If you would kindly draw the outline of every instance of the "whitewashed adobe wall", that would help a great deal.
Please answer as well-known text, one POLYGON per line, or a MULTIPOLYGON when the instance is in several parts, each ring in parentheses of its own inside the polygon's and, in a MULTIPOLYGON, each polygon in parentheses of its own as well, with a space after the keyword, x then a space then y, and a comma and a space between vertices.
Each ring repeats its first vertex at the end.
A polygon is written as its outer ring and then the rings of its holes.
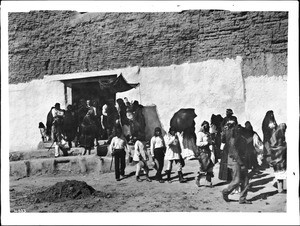
POLYGON ((64 96, 64 87, 63 83, 56 81, 46 82, 43 80, 34 80, 30 82, 16 85, 9 85, 9 147, 10 151, 25 151, 36 150, 38 144, 41 139, 40 133, 38 127, 38 122, 43 122, 46 126, 46 118, 50 109, 56 102, 60 103, 62 108, 64 108, 65 97, 64 96))
MULTIPOLYGON (((286 122, 286 77, 268 76, 248 77, 244 79, 241 71, 241 56, 233 59, 213 60, 196 63, 188 63, 163 67, 150 67, 146 68, 130 67, 115 70, 122 73, 129 83, 139 82, 140 86, 127 92, 117 94, 117 98, 127 97, 131 100, 137 100, 144 106, 156 105, 157 114, 163 129, 167 131, 169 127, 169 122, 174 113, 181 108, 194 108, 197 115, 196 120, 196 129, 198 131, 203 120, 209 121, 212 113, 224 116, 226 108, 232 108, 242 126, 247 120, 251 121, 254 128, 261 135, 261 123, 265 114, 269 110, 274 110, 277 122, 286 122)), ((65 99, 63 82, 45 80, 36 80, 26 84, 10 85, 9 96, 9 106, 10 116, 9 120, 10 134, 10 151, 22 151, 35 150, 39 141, 41 140, 38 128, 38 122, 46 123, 46 117, 50 108, 58 101, 64 109, 65 99)), ((146 130, 148 139, 152 136, 154 127, 158 125, 157 117, 153 115, 149 119, 146 130)), ((97 71, 92 73, 86 73, 86 77, 98 75, 97 71)))
POLYGON ((262 136, 261 129, 261 124, 266 112, 273 109, 277 122, 286 122, 286 87, 287 83, 286 78, 275 76, 263 76, 242 78, 241 57, 236 57, 235 59, 213 60, 197 63, 187 63, 180 65, 174 65, 163 67, 142 68, 134 73, 128 69, 128 73, 124 70, 123 76, 130 82, 141 82, 140 88, 123 93, 118 94, 119 97, 127 97, 131 100, 139 100, 142 105, 150 105, 155 104, 157 107, 158 115, 161 121, 163 129, 167 131, 169 128, 169 122, 174 113, 181 108, 194 108, 197 115, 195 120, 196 124, 196 130, 198 131, 203 120, 209 121, 212 114, 220 114, 224 117, 227 108, 231 108, 237 117, 240 124, 244 125, 245 122, 249 120, 252 124, 255 130, 262 136))

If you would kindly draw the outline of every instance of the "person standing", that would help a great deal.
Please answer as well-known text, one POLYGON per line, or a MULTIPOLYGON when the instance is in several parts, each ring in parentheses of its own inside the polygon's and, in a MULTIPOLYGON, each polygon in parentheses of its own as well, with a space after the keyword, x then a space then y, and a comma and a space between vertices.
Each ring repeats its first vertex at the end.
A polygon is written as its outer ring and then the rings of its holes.
POLYGON ((162 136, 161 128, 157 127, 156 127, 154 131, 154 136, 151 138, 150 143, 150 152, 154 162, 155 162, 155 168, 157 171, 155 177, 160 183, 164 183, 164 180, 162 180, 162 176, 161 174, 164 164, 164 155, 165 157, 166 146, 164 140, 162 136))
POLYGON ((101 138, 103 139, 107 139, 108 137, 109 132, 108 129, 108 121, 107 110, 107 106, 105 103, 102 107, 102 113, 100 118, 101 130, 101 138))
POLYGON ((65 137, 65 139, 68 143, 69 148, 71 149, 72 147, 72 142, 75 138, 77 133, 77 123, 75 113, 73 109, 72 105, 68 105, 66 110, 63 122, 63 126, 64 130, 63 132, 65 137))
POLYGON ((263 152, 264 150, 264 159, 263 164, 266 168, 269 167, 269 164, 271 160, 270 144, 270 140, 272 136, 272 134, 276 131, 277 127, 277 123, 275 119, 274 113, 272 110, 268 110, 270 111, 267 111, 262 123, 263 141, 264 147, 263 152))
POLYGON ((181 149, 178 137, 175 131, 172 127, 169 129, 169 133, 165 135, 166 152, 165 159, 168 160, 167 171, 166 169, 167 177, 167 181, 171 184, 171 180, 170 176, 171 176, 173 161, 177 166, 177 170, 179 178, 179 182, 182 183, 186 182, 187 180, 183 178, 182 169, 184 165, 184 161, 181 155, 181 149))
POLYGON ((80 140, 80 146, 84 147, 84 151, 83 151, 82 155, 85 155, 87 152, 90 156, 91 152, 91 150, 94 146, 94 141, 96 136, 97 130, 96 124, 95 123, 93 119, 93 111, 91 108, 87 113, 85 117, 84 116, 83 121, 81 124, 81 128, 80 135, 81 133, 80 140))
POLYGON ((258 134, 254 131, 252 126, 250 122, 248 121, 245 122, 245 127, 253 136, 253 140, 252 144, 254 145, 249 145, 249 151, 248 155, 250 164, 249 167, 254 172, 259 170, 260 165, 258 161, 258 155, 260 155, 261 157, 263 150, 263 145, 261 140, 258 134))
POLYGON ((213 143, 211 136, 209 132, 209 124, 206 120, 202 122, 200 131, 197 133, 197 137, 196 144, 198 148, 198 155, 197 155, 199 162, 199 166, 200 164, 198 175, 196 179, 196 184, 199 188, 200 186, 200 178, 205 175, 206 180, 206 184, 211 187, 212 187, 212 183, 211 179, 214 175, 213 174, 213 168, 214 164, 212 160, 211 159, 212 153, 211 146, 213 143))
POLYGON ((237 119, 234 115, 233 117, 233 112, 231 109, 227 109, 226 112, 226 117, 222 120, 221 127, 221 142, 220 146, 221 158, 220 164, 219 175, 218 176, 220 180, 224 180, 229 181, 232 179, 231 176, 231 170, 232 169, 228 168, 228 145, 226 146, 224 142, 225 142, 225 130, 229 129, 227 128, 229 127, 233 127, 237 125, 238 125, 237 119))
POLYGON ((285 134, 287 127, 285 123, 281 123, 273 134, 270 140, 271 164, 274 170, 274 174, 277 181, 277 188, 279 193, 281 193, 284 191, 283 186, 283 181, 286 180, 287 176, 286 172, 287 162, 287 145, 285 137, 285 134))
POLYGON ((117 115, 121 126, 123 127, 124 125, 128 125, 128 120, 126 116, 126 108, 127 108, 123 100, 123 99, 120 98, 116 100, 116 102, 115 106, 117 110, 118 115, 117 115))
POLYGON ((55 158, 58 157, 59 157, 59 153, 60 147, 62 140, 62 130, 64 113, 61 109, 59 103, 56 103, 54 108, 51 111, 53 119, 52 125, 51 128, 51 136, 53 139, 55 151, 55 158))
POLYGON ((125 148, 127 151, 127 142, 125 138, 122 133, 122 129, 120 127, 116 127, 116 136, 113 137, 111 141, 111 145, 112 155, 114 157, 115 167, 115 179, 118 181, 120 181, 120 177, 123 179, 125 176, 125 159, 126 153, 125 148))
POLYGON ((140 178, 140 172, 142 168, 145 172, 146 176, 146 181, 150 182, 152 181, 149 177, 149 169, 147 163, 147 162, 149 159, 149 158, 145 145, 140 140, 133 136, 132 141, 134 144, 134 151, 133 160, 137 167, 136 168, 136 180, 139 182, 143 181, 140 178))
POLYGON ((126 107, 130 107, 131 104, 130 103, 127 97, 124 97, 124 102, 126 106, 126 107))
POLYGON ((232 180, 226 188, 222 190, 222 194, 223 198, 226 202, 230 202, 230 199, 228 197, 230 193, 240 186, 241 188, 240 196, 239 201, 240 204, 251 204, 252 202, 246 199, 248 188, 249 187, 248 168, 246 160, 247 159, 246 155, 247 155, 245 146, 242 142, 242 138, 240 137, 238 125, 230 124, 225 126, 223 135, 222 137, 226 147, 228 151, 228 157, 227 164, 231 171, 232 180))
MULTIPOLYGON (((118 116, 118 112, 116 108, 115 107, 112 102, 108 102, 107 105, 106 111, 107 117, 106 119, 107 123, 107 132, 108 140, 110 136, 115 136, 115 134, 113 134, 114 126, 115 128, 116 121, 119 117, 118 116)), ((109 142, 110 144, 110 141, 109 142)))
POLYGON ((226 115, 223 120, 221 124, 221 126, 222 130, 224 126, 228 123, 233 124, 234 122, 237 126, 238 122, 237 117, 233 115, 233 113, 232 109, 226 109, 226 115))

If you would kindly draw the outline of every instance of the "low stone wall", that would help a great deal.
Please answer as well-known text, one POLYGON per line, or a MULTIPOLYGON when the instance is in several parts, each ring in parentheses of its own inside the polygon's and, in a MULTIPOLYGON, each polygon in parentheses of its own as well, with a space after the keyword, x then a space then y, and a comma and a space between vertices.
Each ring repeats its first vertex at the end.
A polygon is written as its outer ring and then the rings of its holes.
POLYGON ((86 156, 63 157, 55 158, 33 159, 21 161, 16 161, 10 162, 10 176, 16 179, 26 177, 42 175, 48 174, 72 174, 99 173, 99 174, 114 171, 114 167, 110 168, 111 158, 107 157, 98 157, 94 155, 86 156))

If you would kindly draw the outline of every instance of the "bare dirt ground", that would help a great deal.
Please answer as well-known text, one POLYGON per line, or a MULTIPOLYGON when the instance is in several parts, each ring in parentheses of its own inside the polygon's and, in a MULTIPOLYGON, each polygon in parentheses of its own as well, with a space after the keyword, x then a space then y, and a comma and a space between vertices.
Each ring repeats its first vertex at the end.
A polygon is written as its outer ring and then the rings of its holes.
MULTIPOLYGON (((186 161, 186 165, 183 169, 184 177, 188 179, 187 183, 179 183, 177 174, 173 169, 172 178, 172 183, 160 183, 156 181, 149 182, 145 181, 139 182, 135 181, 135 166, 127 166, 126 171, 127 177, 118 182, 114 178, 114 172, 102 174, 72 175, 57 175, 29 177, 17 180, 10 178, 10 208, 11 212, 20 212, 24 211, 29 212, 286 212, 286 194, 279 194, 274 186, 274 177, 272 169, 267 169, 262 171, 250 180, 251 186, 247 196, 253 203, 249 205, 242 205, 238 203, 238 194, 231 195, 228 197, 234 201, 227 203, 222 199, 221 190, 226 186, 226 182, 218 180, 219 163, 215 165, 213 182, 214 186, 213 188, 203 186, 199 188, 195 184, 195 177, 198 170, 198 163, 195 161, 186 161), (84 181, 99 193, 72 199, 67 199, 59 198, 51 202, 42 200, 35 198, 37 193, 44 191, 58 182, 63 182, 66 180, 71 180, 84 181)), ((150 177, 155 175, 155 170, 150 170, 150 177)), ((140 179, 146 179, 142 175, 140 179)))

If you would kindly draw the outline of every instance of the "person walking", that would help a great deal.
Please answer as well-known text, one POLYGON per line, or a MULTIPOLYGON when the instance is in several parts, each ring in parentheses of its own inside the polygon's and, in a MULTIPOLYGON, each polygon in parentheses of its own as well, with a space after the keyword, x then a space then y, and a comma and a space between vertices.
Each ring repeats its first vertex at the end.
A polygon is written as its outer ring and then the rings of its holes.
POLYGON ((252 169, 253 172, 259 171, 260 164, 259 164, 258 160, 258 156, 262 157, 261 156, 263 152, 263 144, 258 134, 254 131, 252 126, 250 122, 248 121, 245 122, 245 127, 253 136, 253 140, 252 144, 254 145, 249 145, 249 147, 252 147, 249 150, 248 156, 250 164, 248 169, 252 169))
POLYGON ((160 183, 164 183, 164 180, 162 180, 162 176, 161 174, 164 164, 164 159, 166 148, 166 146, 164 140, 162 136, 161 128, 157 127, 156 127, 154 131, 154 136, 151 138, 150 143, 150 151, 152 158, 155 163, 155 168, 157 171, 155 177, 155 179, 159 181, 160 183))
POLYGON ((227 123, 231 123, 231 124, 235 123, 237 126, 238 122, 237 117, 233 115, 233 110, 231 109, 226 109, 226 115, 223 120, 221 124, 221 128, 223 129, 223 128, 227 123))
POLYGON ((55 151, 55 158, 58 157, 59 157, 60 153, 59 152, 61 148, 63 139, 62 138, 62 129, 63 123, 64 111, 61 110, 60 105, 59 103, 56 103, 55 106, 51 111, 53 119, 51 129, 51 136, 53 139, 55 151))
POLYGON ((113 137, 111 141, 111 145, 112 155, 114 157, 115 167, 115 178, 118 182, 119 181, 121 180, 120 177, 123 179, 125 176, 125 159, 126 153, 125 148, 127 151, 127 142, 125 138, 122 133, 122 129, 119 127, 117 127, 116 130, 116 136, 113 137))
POLYGON ((146 149, 145 145, 138 138, 134 137, 133 136, 132 141, 134 144, 134 150, 133 161, 136 165, 136 179, 138 182, 142 182, 142 180, 140 178, 140 172, 142 168, 145 172, 146 176, 146 181, 150 182, 152 181, 149 177, 149 169, 147 163, 148 159, 149 161, 149 156, 146 149))
POLYGON ((230 202, 230 199, 228 197, 230 193, 240 186, 241 189, 239 201, 240 204, 251 204, 252 202, 246 199, 247 194, 249 185, 248 170, 247 161, 246 163, 247 156, 246 158, 247 152, 245 146, 241 144, 241 137, 240 137, 238 125, 230 124, 225 126, 223 135, 222 136, 223 142, 225 143, 225 147, 228 151, 228 157, 227 164, 231 171, 232 180, 226 188, 222 190, 222 194, 223 198, 226 202, 230 202))
POLYGON ((181 148, 178 137, 176 134, 175 130, 171 127, 169 130, 168 134, 166 134, 165 138, 166 150, 165 159, 168 160, 167 171, 166 169, 167 176, 167 180, 170 184, 172 182, 170 176, 171 176, 173 161, 177 166, 177 170, 179 178, 179 182, 182 183, 186 182, 187 180, 183 178, 182 169, 184 165, 184 161, 181 155, 181 148))
POLYGON ((287 127, 285 123, 281 123, 273 134, 270 140, 270 142, 271 162, 270 163, 274 170, 275 179, 277 180, 277 188, 279 193, 280 193, 284 192, 283 185, 284 180, 286 180, 287 176, 286 170, 287 164, 287 145, 285 137, 285 134, 287 127))
POLYGON ((207 121, 203 121, 201 125, 201 130, 197 133, 197 137, 196 144, 198 148, 198 152, 197 156, 199 161, 199 166, 200 164, 198 175, 196 178, 196 184, 199 188, 200 186, 200 181, 201 177, 205 176, 206 180, 206 185, 212 187, 212 183, 211 178, 214 177, 213 172, 213 168, 214 164, 212 160, 211 161, 212 153, 211 146, 213 143, 211 136, 209 132, 209 124, 207 121))

